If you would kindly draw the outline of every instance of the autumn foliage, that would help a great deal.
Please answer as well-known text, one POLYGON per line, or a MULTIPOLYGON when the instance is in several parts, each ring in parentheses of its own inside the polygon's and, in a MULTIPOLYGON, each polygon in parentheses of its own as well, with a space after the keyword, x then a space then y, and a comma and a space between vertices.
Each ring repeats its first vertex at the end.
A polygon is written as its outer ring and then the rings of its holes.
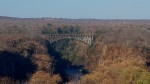
POLYGON ((150 35, 149 31, 150 27, 150 20, 127 20, 125 25, 123 20, 108 20, 86 19, 78 19, 74 20, 70 19, 47 18, 31 19, 25 19, 4 17, 0 17, 0 84, 48 84, 71 83, 75 82, 69 79, 69 75, 68 77, 63 71, 70 66, 73 67, 79 68, 82 73, 81 77, 74 83, 81 84, 150 84, 150 35), (79 40, 71 39, 63 39, 58 41, 51 44, 50 45, 49 40, 41 37, 46 34, 95 34, 92 43, 92 45, 88 45, 83 42, 79 40))

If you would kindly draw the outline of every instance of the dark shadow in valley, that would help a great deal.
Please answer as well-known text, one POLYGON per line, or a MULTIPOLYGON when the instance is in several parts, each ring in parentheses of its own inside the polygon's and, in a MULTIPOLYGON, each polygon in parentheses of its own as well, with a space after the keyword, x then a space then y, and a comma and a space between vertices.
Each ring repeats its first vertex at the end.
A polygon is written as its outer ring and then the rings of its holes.
MULTIPOLYGON (((78 66, 80 65, 72 65, 72 63, 71 62, 67 60, 62 58, 62 54, 56 51, 55 50, 52 46, 54 44, 50 44, 47 40, 46 44, 48 51, 48 52, 50 55, 51 57, 52 55, 55 61, 55 64, 54 69, 55 67, 54 73, 56 74, 60 74, 60 75, 62 78, 63 82, 62 83, 68 82, 69 80, 69 79, 68 75, 67 75, 65 70, 68 69, 72 69, 70 70, 75 69, 76 69, 80 70, 78 69, 83 70, 84 68, 84 66, 82 65, 78 66)), ((82 74, 82 71, 81 72, 82 74)))
POLYGON ((146 63, 147 66, 150 67, 150 48, 148 47, 143 47, 143 51, 141 52, 145 53, 147 62, 146 63))
POLYGON ((150 66, 150 62, 148 62, 146 63, 149 68, 150 66))
POLYGON ((14 80, 24 81, 28 80, 29 76, 31 76, 32 72, 33 74, 36 69, 36 66, 34 65, 33 64, 29 58, 26 58, 22 56, 19 54, 6 51, 1 51, 0 54, 0 77, 8 77, 14 80))

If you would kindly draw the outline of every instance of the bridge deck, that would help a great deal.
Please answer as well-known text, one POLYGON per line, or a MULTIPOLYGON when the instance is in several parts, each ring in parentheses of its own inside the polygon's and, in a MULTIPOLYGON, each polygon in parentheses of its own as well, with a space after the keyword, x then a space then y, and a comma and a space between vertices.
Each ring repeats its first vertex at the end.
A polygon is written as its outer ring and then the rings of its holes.
POLYGON ((88 44, 91 45, 93 38, 93 36, 97 35, 95 34, 48 34, 41 36, 50 41, 50 43, 52 43, 61 39, 68 38, 72 38, 78 40, 79 40, 88 44))

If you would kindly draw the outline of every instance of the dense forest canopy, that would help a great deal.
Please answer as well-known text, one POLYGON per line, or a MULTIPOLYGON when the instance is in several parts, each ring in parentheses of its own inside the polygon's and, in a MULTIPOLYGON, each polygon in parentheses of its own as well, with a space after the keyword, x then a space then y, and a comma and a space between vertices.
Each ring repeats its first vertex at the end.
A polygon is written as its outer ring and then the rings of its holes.
POLYGON ((37 84, 43 83, 44 84, 68 83, 87 84, 150 84, 150 25, 150 20, 110 20, 88 19, 74 19, 42 18, 28 18, 30 19, 20 18, 0 17, 0 84, 14 84, 18 83, 37 84), (78 40, 72 39, 63 39, 55 42, 51 44, 47 39, 41 37, 48 34, 97 34, 92 41, 92 45, 88 45, 78 40), (69 71, 69 69, 76 72, 78 76, 69 74, 65 71, 69 71))

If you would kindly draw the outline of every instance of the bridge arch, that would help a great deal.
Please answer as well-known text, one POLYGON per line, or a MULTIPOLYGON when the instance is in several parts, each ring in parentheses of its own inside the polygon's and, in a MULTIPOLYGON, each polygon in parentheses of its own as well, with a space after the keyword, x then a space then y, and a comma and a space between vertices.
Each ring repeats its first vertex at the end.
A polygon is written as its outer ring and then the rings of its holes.
POLYGON ((79 39, 69 38, 60 38, 62 39, 57 39, 52 41, 48 41, 51 43, 49 44, 54 44, 52 43, 58 42, 62 40, 74 40, 79 41, 87 45, 92 45, 87 42, 85 42, 79 39))
POLYGON ((93 44, 92 43, 93 37, 93 35, 89 35, 79 34, 48 34, 50 35, 45 35, 44 38, 46 39, 51 43, 53 43, 60 40, 67 39, 72 39, 80 41, 85 43, 89 45, 93 44))

